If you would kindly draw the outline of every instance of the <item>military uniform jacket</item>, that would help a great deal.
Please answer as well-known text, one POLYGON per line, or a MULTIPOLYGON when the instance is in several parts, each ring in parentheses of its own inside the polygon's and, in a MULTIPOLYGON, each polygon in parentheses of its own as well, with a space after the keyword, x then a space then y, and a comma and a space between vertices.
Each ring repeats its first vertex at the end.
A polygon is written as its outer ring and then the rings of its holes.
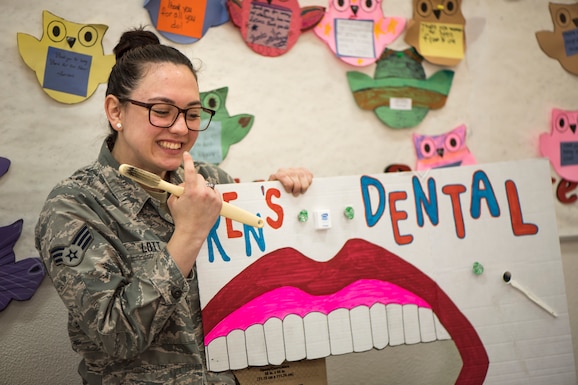
MULTIPOLYGON (((206 369, 197 278, 194 269, 190 277, 184 277, 165 247, 174 230, 174 224, 166 205, 155 199, 141 186, 118 172, 118 164, 104 142, 96 162, 75 172, 71 177, 59 183, 49 194, 35 230, 36 244, 53 284, 68 310, 68 329, 73 349, 82 356, 79 372, 86 384, 235 384, 233 373, 210 373, 206 369)), ((233 179, 217 167, 209 164, 196 163, 197 171, 209 181, 215 183, 232 183, 233 179)), ((183 179, 183 171, 181 167, 170 175, 170 183, 179 184, 183 179)))

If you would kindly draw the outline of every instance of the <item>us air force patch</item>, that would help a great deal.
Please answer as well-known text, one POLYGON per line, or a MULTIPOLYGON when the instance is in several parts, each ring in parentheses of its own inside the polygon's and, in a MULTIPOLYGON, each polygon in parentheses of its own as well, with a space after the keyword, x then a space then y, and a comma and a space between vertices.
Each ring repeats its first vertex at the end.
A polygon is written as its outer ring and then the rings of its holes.
POLYGON ((73 267, 79 265, 83 259, 85 252, 93 239, 93 238, 88 228, 85 224, 75 235, 70 246, 61 246, 51 249, 50 254, 55 264, 58 266, 64 265, 73 267))

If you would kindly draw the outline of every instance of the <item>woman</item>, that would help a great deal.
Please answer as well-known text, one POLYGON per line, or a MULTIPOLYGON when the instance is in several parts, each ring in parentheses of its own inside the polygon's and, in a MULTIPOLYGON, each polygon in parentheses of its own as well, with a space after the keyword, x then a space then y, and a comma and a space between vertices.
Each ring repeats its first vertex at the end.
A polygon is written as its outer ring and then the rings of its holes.
MULTIPOLYGON (((212 112, 201 106, 196 73, 189 59, 172 47, 162 45, 153 33, 139 29, 124 33, 114 51, 117 61, 111 72, 104 105, 111 132, 103 144, 97 161, 79 170, 56 186, 49 195, 36 226, 36 244, 51 278, 69 313, 69 333, 73 347, 82 357, 79 372, 85 384, 236 384, 236 379, 231 372, 213 373, 206 370, 195 260, 211 228, 218 218, 222 201, 219 193, 206 183, 232 183, 233 179, 222 170, 210 164, 194 163, 189 153, 199 134, 209 124, 200 118, 200 111, 212 112), (140 185, 118 173, 118 166, 124 163, 155 173, 165 180, 184 186, 184 194, 178 197, 140 185)), ((297 195, 306 191, 312 181, 312 174, 306 169, 280 169, 269 180, 279 180, 287 191, 297 195)))

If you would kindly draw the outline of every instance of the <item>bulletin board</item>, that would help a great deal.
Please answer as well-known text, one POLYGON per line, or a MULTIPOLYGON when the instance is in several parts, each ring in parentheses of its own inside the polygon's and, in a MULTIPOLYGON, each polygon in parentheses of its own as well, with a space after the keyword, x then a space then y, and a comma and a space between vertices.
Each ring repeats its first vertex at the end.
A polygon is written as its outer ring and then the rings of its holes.
MULTIPOLYGON (((496 163, 506 165, 540 158, 539 137, 550 130, 552 109, 578 110, 577 77, 541 50, 536 37, 537 31, 554 31, 554 26, 547 2, 540 0, 511 1, 499 0, 464 0, 461 8, 465 19, 465 52, 456 65, 446 66, 423 61, 422 66, 426 80, 441 71, 453 71, 451 86, 442 108, 428 110, 419 124, 410 128, 395 129, 384 124, 374 112, 359 108, 348 82, 348 73, 356 72, 372 79, 376 77, 377 64, 358 66, 339 59, 312 28, 303 28, 291 48, 277 56, 264 56, 247 45, 240 30, 217 6, 192 39, 175 40, 169 35, 158 32, 162 42, 174 46, 190 57, 197 68, 200 92, 220 96, 219 130, 227 131, 234 117, 237 127, 247 128, 242 137, 227 142, 220 153, 219 165, 241 183, 265 179, 279 167, 306 166, 319 178, 327 178, 385 174, 385 169, 410 169, 409 175, 425 176, 427 171, 416 171, 416 157, 413 134, 440 135, 463 125, 467 128, 465 140, 480 169, 496 163)), ((38 74, 29 68, 19 52, 17 35, 21 32, 41 41, 44 32, 43 11, 47 10, 77 29, 89 24, 101 25, 98 43, 89 51, 71 55, 80 59, 89 56, 104 67, 123 31, 142 25, 156 31, 144 1, 121 2, 109 0, 79 6, 79 2, 67 0, 48 5, 31 0, 21 0, 4 6, 0 19, 0 45, 3 49, 0 64, 5 76, 0 77, 1 100, 0 157, 10 161, 9 168, 0 178, 0 225, 5 226, 22 219, 22 232, 13 249, 17 260, 39 257, 34 245, 34 227, 45 198, 54 185, 77 169, 94 161, 109 130, 103 107, 106 85, 96 78, 85 82, 90 92, 80 100, 57 100, 40 87, 38 74)), ((551 166, 547 177, 541 164, 535 173, 530 167, 512 168, 512 178, 550 178, 554 217, 550 242, 556 236, 563 240, 578 237, 578 188, 571 183, 564 183, 551 166)), ((384 0, 379 4, 385 17, 410 20, 413 14, 412 1, 384 0)), ((405 29, 386 47, 401 51, 411 47, 404 39, 405 29)), ((299 6, 329 6, 325 0, 299 0, 299 6)), ((526 283, 532 287, 542 280, 533 276, 526 283)), ((511 306, 527 306, 521 299, 511 306)), ((576 1, 558 0, 566 5, 576 1)), ((439 272, 438 278, 451 273, 439 272)), ((531 309, 542 316, 540 309, 531 309)))

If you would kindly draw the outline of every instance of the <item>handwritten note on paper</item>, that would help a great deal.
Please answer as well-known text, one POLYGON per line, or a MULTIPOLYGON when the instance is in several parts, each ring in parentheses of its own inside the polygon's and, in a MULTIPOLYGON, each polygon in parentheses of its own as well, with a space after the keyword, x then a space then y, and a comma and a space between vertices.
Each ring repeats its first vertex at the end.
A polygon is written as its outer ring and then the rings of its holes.
POLYGON ((343 56, 363 58, 376 58, 374 47, 374 24, 372 20, 359 20, 335 19, 336 37, 336 55, 343 56))
POLYGON ((422 22, 420 26, 420 40, 421 54, 425 57, 430 56, 451 58, 458 59, 462 59, 464 55, 464 30, 462 25, 455 24, 435 23, 430 23, 422 22))
POLYGON ((196 38, 201 38, 203 27, 207 0, 160 0, 160 4, 158 16, 157 30, 196 38))
POLYGON ((250 11, 249 24, 250 27, 247 31, 247 41, 251 43, 279 49, 286 49, 290 30, 292 11, 287 8, 269 5, 262 3, 252 2, 250 11))
POLYGON ((191 151, 194 160, 200 160, 218 165, 223 159, 223 151, 221 143, 222 129, 222 122, 212 121, 208 129, 199 133, 199 135, 191 151))
POLYGON ((566 54, 566 56, 572 56, 578 54, 578 29, 572 29, 574 30, 564 31, 563 33, 564 43, 566 54))
POLYGON ((48 52, 46 58, 46 64, 43 83, 44 88, 85 97, 87 94, 88 82, 92 60, 91 56, 86 55, 64 50, 53 47, 48 47, 48 52))

